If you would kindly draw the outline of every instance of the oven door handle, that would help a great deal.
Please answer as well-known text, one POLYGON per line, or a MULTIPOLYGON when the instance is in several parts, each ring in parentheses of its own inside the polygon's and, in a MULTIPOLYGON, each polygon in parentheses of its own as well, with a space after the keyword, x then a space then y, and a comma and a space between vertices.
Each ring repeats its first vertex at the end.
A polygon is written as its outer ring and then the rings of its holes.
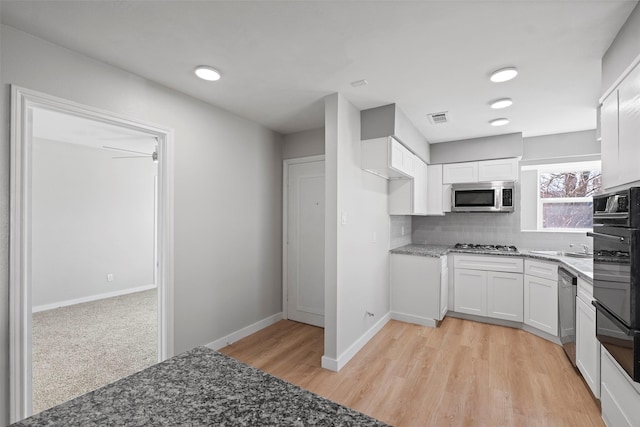
POLYGON ((601 303, 596 300, 592 300, 592 304, 596 309, 596 310, 604 315, 621 330, 628 336, 640 336, 640 331, 631 329, 629 328, 623 323, 608 311, 601 303))
POLYGON ((618 242, 625 242, 625 237, 608 235, 606 234, 591 232, 587 232, 586 235, 590 237, 606 239, 607 240, 612 240, 618 242))

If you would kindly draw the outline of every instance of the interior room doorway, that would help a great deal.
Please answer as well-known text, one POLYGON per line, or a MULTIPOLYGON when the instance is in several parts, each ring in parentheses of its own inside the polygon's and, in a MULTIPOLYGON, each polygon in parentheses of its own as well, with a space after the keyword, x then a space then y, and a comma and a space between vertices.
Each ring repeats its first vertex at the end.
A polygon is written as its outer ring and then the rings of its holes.
MULTIPOLYGON (((83 327, 98 316, 98 311, 115 310, 105 317, 113 317, 128 304, 151 307, 143 315, 157 333, 150 341, 155 345, 145 363, 152 363, 171 357, 173 349, 172 312, 173 249, 172 205, 173 201, 172 130, 18 87, 12 87, 12 165, 10 252, 10 304, 11 422, 23 419, 33 413, 34 339, 44 339, 62 331, 53 328, 36 337, 34 317, 44 312, 50 314, 69 307, 82 307, 87 318, 76 319, 83 327), (145 216, 135 219, 134 210, 145 209, 145 216), (72 194, 68 196, 54 185, 63 185, 72 194), (97 309, 95 303, 112 302, 97 309), (134 184, 138 176, 145 182, 134 184), (43 205, 52 211, 43 213, 43 205), (53 290, 53 283, 63 283, 53 290), (113 193, 100 195, 101 190, 113 193)), ((106 365, 110 363, 115 365, 105 378, 120 373, 125 376, 145 366, 122 368, 126 363, 108 360, 104 348, 100 351, 106 365)), ((87 334, 103 335, 108 329, 100 329, 101 321, 97 319, 97 327, 87 334)), ((145 323, 139 318, 126 321, 115 329, 127 327, 127 323, 145 323)), ((75 344, 79 354, 86 349, 88 341, 75 344)), ((128 348, 134 351, 138 340, 132 338, 128 348)), ((54 326, 62 322, 55 319, 47 323, 54 326)), ((123 335, 116 340, 128 339, 123 335)))

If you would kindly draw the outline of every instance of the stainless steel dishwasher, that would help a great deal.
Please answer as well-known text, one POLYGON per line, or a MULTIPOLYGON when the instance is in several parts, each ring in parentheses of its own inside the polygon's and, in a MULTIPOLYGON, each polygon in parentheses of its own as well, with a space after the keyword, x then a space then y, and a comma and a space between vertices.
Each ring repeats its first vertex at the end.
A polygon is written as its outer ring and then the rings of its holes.
POLYGON ((577 278, 572 273, 562 268, 558 268, 558 290, 559 332, 560 340, 567 355, 574 367, 576 366, 576 307, 577 285, 577 278))

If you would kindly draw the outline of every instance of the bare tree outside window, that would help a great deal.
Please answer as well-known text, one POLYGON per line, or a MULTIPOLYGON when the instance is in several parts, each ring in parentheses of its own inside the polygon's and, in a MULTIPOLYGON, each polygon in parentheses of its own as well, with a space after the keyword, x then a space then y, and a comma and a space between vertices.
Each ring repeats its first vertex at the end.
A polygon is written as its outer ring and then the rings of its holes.
POLYGON ((542 228, 549 229, 587 229, 592 228, 592 196, 601 191, 601 170, 586 171, 544 172, 539 173, 539 194, 542 212, 542 228))

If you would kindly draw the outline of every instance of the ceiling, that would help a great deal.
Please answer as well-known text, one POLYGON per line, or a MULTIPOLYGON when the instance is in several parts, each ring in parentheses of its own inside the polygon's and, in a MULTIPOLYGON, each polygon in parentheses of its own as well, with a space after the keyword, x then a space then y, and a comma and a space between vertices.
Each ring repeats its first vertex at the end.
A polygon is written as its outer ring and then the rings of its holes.
POLYGON ((546 1, 507 0, 431 1, 137 1, 2 1, 2 23, 62 45, 215 105, 285 134, 324 126, 324 96, 339 91, 360 110, 395 102, 431 143, 523 131, 524 137, 596 128, 596 105, 600 94, 600 60, 637 1, 568 0, 546 1), (212 83, 199 80, 193 74, 194 67, 201 64, 213 65, 223 73, 222 80, 212 83), (487 79, 492 70, 513 65, 521 71, 517 78, 507 83, 492 83, 487 79), (514 105, 505 110, 493 111, 487 103, 500 97, 512 97, 514 105), (432 125, 425 114, 448 111, 450 123, 432 125), (498 128, 490 127, 487 121, 506 116, 512 123, 498 128), (367 79, 367 86, 351 87, 350 82, 367 79))

